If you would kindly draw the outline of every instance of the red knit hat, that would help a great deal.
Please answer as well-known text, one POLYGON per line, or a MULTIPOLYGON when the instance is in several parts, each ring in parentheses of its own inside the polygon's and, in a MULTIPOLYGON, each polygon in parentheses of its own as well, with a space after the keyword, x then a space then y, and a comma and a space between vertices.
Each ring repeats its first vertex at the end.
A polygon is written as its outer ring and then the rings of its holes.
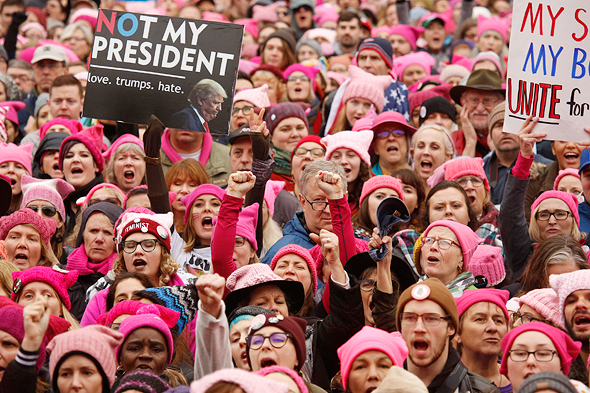
POLYGON ((460 158, 447 162, 444 167, 445 173, 444 180, 455 180, 463 176, 471 175, 483 178, 486 189, 489 193, 490 189, 489 183, 483 168, 483 159, 479 157, 474 158, 469 157, 465 158, 460 158))
POLYGON ((148 233, 153 234, 160 243, 170 252, 171 246, 171 231, 170 229, 173 225, 173 215, 170 211, 166 214, 154 214, 152 215, 140 213, 130 213, 128 212, 123 214, 123 216, 117 228, 117 243, 121 244, 127 237, 133 233, 148 233))
POLYGON ((59 167, 63 172, 63 162, 67 152, 63 151, 63 147, 68 141, 73 140, 79 141, 85 145, 92 155, 98 168, 99 172, 102 172, 104 168, 104 159, 102 155, 102 151, 104 146, 103 139, 103 125, 99 124, 95 126, 87 128, 74 135, 71 135, 64 139, 59 150, 59 167))
POLYGON ((308 135, 299 141, 291 154, 290 161, 292 162, 296 149, 304 143, 307 142, 312 142, 316 143, 320 145, 322 149, 326 150, 327 149, 325 145, 321 142, 321 138, 319 136, 315 135, 308 135))
POLYGON ((283 102, 269 109, 264 118, 267 124, 267 127, 271 134, 272 134, 277 126, 284 120, 288 118, 298 118, 302 120, 307 128, 309 128, 307 117, 305 110, 309 108, 308 104, 293 102, 283 102))
POLYGON ((404 197, 401 180, 398 179, 391 176, 383 175, 379 175, 373 177, 366 181, 363 185, 361 194, 359 202, 359 205, 362 204, 363 200, 368 196, 374 191, 380 188, 389 188, 397 192, 400 200, 404 201, 404 197))
POLYGON ((19 296, 21 291, 31 282, 44 282, 51 286, 56 292, 67 309, 71 310, 71 302, 67 290, 78 280, 78 271, 67 271, 57 268, 53 268, 41 266, 36 266, 23 271, 16 271, 12 273, 13 283, 13 292, 10 297, 14 302, 19 296))
POLYGON ((294 244, 290 244, 285 246, 278 250, 278 251, 273 258, 270 265, 271 270, 275 271, 274 270, 279 259, 288 254, 294 254, 299 256, 304 259, 307 265, 310 272, 313 289, 313 293, 315 294, 317 287, 317 272, 314 260, 308 250, 298 245, 294 244))
POLYGON ((531 207, 531 217, 534 217, 535 212, 537 208, 541 202, 547 199, 553 198, 561 200, 567 204, 578 226, 580 225, 580 219, 578 209, 578 205, 579 203, 576 196, 572 194, 560 191, 553 190, 549 190, 542 193, 533 203, 531 207))
POLYGON ((5 240, 8 233, 11 229, 18 225, 27 224, 34 226, 39 233, 43 242, 50 248, 50 237, 56 232, 57 225, 54 219, 43 219, 41 216, 30 209, 21 209, 8 216, 0 217, 0 240, 5 240))

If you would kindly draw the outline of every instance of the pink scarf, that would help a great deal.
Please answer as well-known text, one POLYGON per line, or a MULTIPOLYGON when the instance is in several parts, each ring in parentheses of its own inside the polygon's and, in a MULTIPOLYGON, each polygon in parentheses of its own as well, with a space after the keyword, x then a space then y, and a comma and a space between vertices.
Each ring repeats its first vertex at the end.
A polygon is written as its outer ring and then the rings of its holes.
POLYGON ((105 275, 110 271, 117 256, 117 253, 111 254, 108 258, 101 262, 97 263, 90 263, 83 244, 72 252, 67 259, 66 270, 75 270, 79 272, 79 275, 88 275, 98 273, 105 275))
MULTIPOLYGON (((173 163, 182 160, 182 157, 175 151, 170 142, 170 136, 169 129, 166 129, 163 134, 161 140, 161 147, 162 149, 173 163)), ((201 149, 201 153, 199 161, 204 168, 209 159, 212 147, 213 142, 211 134, 207 133, 204 133, 203 144, 201 149)))

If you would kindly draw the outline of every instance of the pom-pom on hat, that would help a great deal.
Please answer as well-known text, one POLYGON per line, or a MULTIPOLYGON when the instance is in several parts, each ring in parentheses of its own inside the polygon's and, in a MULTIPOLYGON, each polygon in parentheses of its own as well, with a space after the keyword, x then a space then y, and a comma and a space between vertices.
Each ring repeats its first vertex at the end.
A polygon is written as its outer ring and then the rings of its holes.
POLYGON ((278 195, 283 190, 286 183, 283 181, 278 181, 268 180, 265 186, 264 199, 266 203, 269 210, 270 217, 273 217, 275 208, 275 202, 278 195))
POLYGON ((490 186, 483 167, 483 160, 480 156, 475 158, 467 157, 465 158, 460 158, 449 161, 444 165, 444 180, 449 180, 453 181, 463 176, 468 176, 470 175, 483 178, 484 184, 487 191, 490 192, 490 186))
POLYGON ((83 127, 79 121, 70 119, 61 118, 57 117, 47 122, 42 126, 41 125, 39 136, 39 140, 42 140, 45 136, 50 128, 56 125, 61 125, 68 129, 71 135, 74 135, 82 131, 83 127))
MULTIPOLYGON (((381 38, 377 37, 371 37, 363 40, 359 46, 357 53, 357 60, 358 62, 358 57, 362 51, 368 50, 372 50, 378 53, 390 69, 393 67, 393 50, 390 42, 386 39, 381 38)), ((415 41, 414 43, 414 49, 415 47, 415 41)))
POLYGON ((384 105, 384 92, 392 82, 392 78, 388 75, 376 76, 367 72, 356 66, 349 66, 350 81, 345 90, 342 99, 342 103, 346 104, 347 101, 353 98, 362 98, 366 99, 374 104, 378 112, 382 112, 384 105))
POLYGON ((560 315, 561 322, 560 326, 565 326, 564 311, 565 299, 574 292, 580 290, 586 290, 590 289, 590 270, 583 269, 577 271, 555 275, 550 275, 549 280, 550 286, 554 289, 558 296, 558 308, 560 315))
POLYGON ((127 143, 131 143, 140 146, 142 151, 144 151, 144 144, 142 140, 135 136, 131 134, 124 134, 116 139, 111 146, 106 152, 102 153, 105 162, 109 161, 116 151, 121 145, 127 143))
POLYGON ((578 174, 579 171, 573 168, 565 168, 567 169, 560 170, 557 177, 556 178, 554 184, 554 190, 557 190, 559 183, 565 176, 569 176, 570 175, 576 177, 576 178, 581 179, 579 172, 578 174))
POLYGON ((223 369, 207 375, 197 381, 192 382, 190 389, 190 393, 205 393, 213 386, 219 382, 225 382, 237 385, 246 393, 289 393, 289 388, 287 384, 275 381, 245 370, 236 368, 223 369))
POLYGON ((123 242, 127 237, 133 233, 148 233, 153 234, 160 243, 170 252, 171 246, 171 228, 173 224, 173 214, 169 212, 165 214, 157 214, 151 215, 139 213, 125 213, 117 229, 117 244, 123 242))
POLYGON ((0 217, 0 240, 4 240, 11 229, 18 225, 28 224, 36 228, 40 235, 43 242, 50 248, 50 238, 55 233, 57 226, 56 221, 52 219, 45 219, 30 209, 21 209, 8 216, 0 217))
POLYGON ((536 331, 545 334, 553 343, 559 355, 562 369, 564 375, 568 375, 570 370, 571 365, 578 355, 582 346, 582 342, 575 342, 563 331, 543 322, 530 322, 516 327, 508 332, 503 338, 501 344, 501 348, 503 353, 500 370, 500 373, 507 376, 507 361, 510 350, 516 338, 523 333, 531 331, 536 331))
POLYGON ((267 124, 267 127, 272 135, 277 126, 284 120, 288 118, 298 118, 302 120, 307 128, 309 128, 307 117, 305 110, 309 107, 307 104, 292 102, 283 102, 269 109, 264 118, 267 124))
POLYGON ((416 43, 418 39, 421 35, 425 29, 422 27, 418 27, 407 25, 397 24, 399 25, 392 26, 390 30, 389 35, 399 35, 405 38, 411 46, 413 51, 417 50, 416 49, 416 43))
POLYGON ((116 349, 121 343, 123 339, 123 335, 116 331, 100 325, 92 325, 85 327, 70 331, 58 335, 48 344, 47 349, 51 354, 49 361, 49 369, 54 385, 54 391, 57 391, 56 387, 57 375, 60 366, 66 359, 69 354, 82 352, 95 360, 95 364, 101 368, 109 382, 110 385, 114 384, 117 366, 114 355, 116 349))
POLYGON ((529 291, 518 299, 519 304, 521 307, 524 303, 534 309, 546 319, 552 322, 562 329, 565 330, 564 322, 562 316, 564 310, 559 308, 559 299, 558 295, 553 288, 542 288, 529 291))
POLYGON ((29 283, 36 282, 42 282, 51 286, 56 292, 67 309, 71 310, 71 302, 67 290, 78 280, 78 271, 69 271, 62 270, 56 267, 55 269, 48 267, 40 266, 36 266, 29 269, 21 271, 16 271, 12 273, 13 283, 13 292, 10 297, 14 302, 19 297, 21 292, 29 283))
POLYGON ((370 156, 368 152, 372 142, 374 134, 372 131, 361 131, 357 132, 353 131, 342 131, 335 134, 328 135, 321 140, 323 144, 327 146, 326 156, 326 160, 330 160, 333 153, 337 150, 343 148, 351 150, 358 154, 361 159, 370 167, 371 165, 370 156))
POLYGON ((501 283, 506 276, 504 261, 501 253, 502 249, 499 247, 480 244, 477 247, 469 262, 465 269, 471 272, 475 276, 484 276, 487 280, 487 287, 492 287, 501 283))
POLYGON ((87 128, 74 135, 67 137, 62 143, 59 153, 59 167, 63 172, 63 162, 67 152, 63 151, 65 144, 71 140, 75 140, 83 143, 90 152, 93 157, 100 173, 104 170, 104 159, 102 155, 103 143, 103 126, 99 123, 98 125, 87 128))
POLYGON ((267 92, 269 87, 266 83, 258 88, 246 89, 240 91, 235 94, 233 103, 235 104, 240 101, 245 101, 253 105, 258 108, 263 108, 271 106, 267 92))
POLYGON ((116 359, 120 360, 121 353, 121 348, 124 344, 128 336, 134 331, 140 328, 152 328, 162 333, 166 339, 168 351, 168 363, 169 365, 172 361, 174 347, 173 340, 170 329, 160 316, 158 308, 153 305, 147 305, 137 310, 137 314, 124 319, 119 328, 119 332, 124 336, 123 342, 117 347, 116 354, 116 359))
MULTIPOLYGON (((317 287, 317 272, 315 263, 309 251, 301 246, 294 244, 290 244, 280 248, 271 261, 270 268, 274 271, 278 261, 284 256, 289 254, 293 254, 297 255, 303 259, 307 265, 310 272, 313 292, 315 294, 317 287)), ((307 288, 304 289, 307 291, 307 288)))
POLYGON ((212 195, 217 197, 221 202, 226 191, 217 186, 212 184, 203 184, 199 186, 189 194, 181 198, 181 203, 185 206, 186 210, 184 219, 185 225, 188 221, 188 217, 192 217, 192 206, 196 199, 203 195, 212 195))
POLYGON ((19 146, 12 143, 0 143, 0 164, 8 162, 15 162, 23 166, 29 175, 33 174, 32 173, 32 157, 33 143, 26 143, 19 146))
POLYGON ((394 67, 400 80, 402 79, 405 71, 409 66, 413 65, 417 65, 423 68, 427 75, 431 75, 431 69, 435 63, 434 59, 431 55, 426 52, 415 52, 403 56, 397 57, 394 61, 394 67))
POLYGON ((506 306, 510 294, 507 290, 491 289, 486 288, 484 289, 466 289, 461 296, 455 299, 458 309, 459 317, 473 305, 482 302, 489 302, 494 304, 501 308, 507 321, 509 316, 506 306))
POLYGON ((408 355, 408 348, 404 340, 399 332, 389 333, 383 330, 368 326, 365 326, 337 350, 341 365, 342 382, 345 389, 347 389, 348 383, 348 377, 354 361, 362 353, 372 350, 376 350, 384 353, 389 357, 395 366, 403 367, 404 362, 408 355))
POLYGON ((570 210, 576 222, 576 225, 580 226, 580 219, 578 209, 578 205, 579 203, 576 196, 572 194, 560 191, 553 190, 549 190, 542 193, 533 203, 531 207, 531 217, 534 217, 537 208, 541 202, 549 198, 553 198, 561 200, 566 203, 570 210))
POLYGON ((66 217, 65 207, 63 201, 70 193, 74 191, 74 187, 62 179, 49 179, 51 180, 36 179, 25 174, 21 178, 21 185, 23 196, 20 209, 24 209, 31 202, 35 200, 41 200, 46 201, 55 206, 60 215, 61 219, 65 221, 66 217))
POLYGON ((363 200, 373 192, 380 188, 389 188, 397 192, 400 200, 404 201, 404 198, 401 180, 398 179, 391 176, 383 175, 379 175, 373 177, 366 181, 363 185, 361 194, 359 202, 359 205, 362 204, 363 200))

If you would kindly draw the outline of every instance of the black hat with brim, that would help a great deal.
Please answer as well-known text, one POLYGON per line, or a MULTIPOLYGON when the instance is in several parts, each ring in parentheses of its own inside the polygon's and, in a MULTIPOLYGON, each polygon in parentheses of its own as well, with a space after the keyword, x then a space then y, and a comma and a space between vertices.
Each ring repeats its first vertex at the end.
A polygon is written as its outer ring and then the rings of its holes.
MULTIPOLYGON (((393 254, 391 264, 391 272, 396 277, 399 284, 399 293, 401 293, 410 286, 417 282, 417 278, 411 266, 403 259, 393 254)), ((377 263, 372 259, 368 252, 359 253, 349 259, 344 267, 345 271, 360 280, 362 273, 368 268, 373 267, 377 268, 377 263)))
POLYGON ((499 76, 495 71, 480 69, 471 73, 465 85, 458 85, 451 88, 450 93, 452 99, 458 104, 460 104, 460 100, 463 93, 468 90, 474 90, 490 92, 497 92, 505 96, 506 92, 506 89, 502 88, 502 82, 499 76))
POLYGON ((284 293, 286 298, 290 316, 296 315, 302 307, 305 299, 305 292, 302 284, 297 281, 275 280, 260 283, 247 287, 235 290, 229 293, 224 300, 226 307, 226 315, 230 315, 244 299, 247 299, 252 291, 259 287, 267 285, 275 285, 284 293))

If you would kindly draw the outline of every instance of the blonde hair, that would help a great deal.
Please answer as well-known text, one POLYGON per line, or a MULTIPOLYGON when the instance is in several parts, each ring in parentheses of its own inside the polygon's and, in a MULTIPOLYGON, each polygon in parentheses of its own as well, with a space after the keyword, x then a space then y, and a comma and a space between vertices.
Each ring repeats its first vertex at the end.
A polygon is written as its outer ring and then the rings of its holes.
MULTIPOLYGON (((158 287, 166 286, 170 281, 172 276, 176 274, 179 268, 178 263, 173 260, 171 255, 165 247, 161 246, 161 255, 158 276, 158 287)), ((113 270, 116 276, 124 272, 128 272, 124 260, 124 251, 121 251, 117 257, 113 265, 113 270)))
POLYGON ((419 134, 425 130, 430 129, 441 132, 444 135, 445 153, 453 158, 455 155, 455 148, 453 140, 448 130, 444 127, 439 125, 429 124, 423 124, 415 133, 412 137, 410 145, 410 155, 413 156, 413 152, 415 148, 416 142, 419 134))
POLYGON ((284 102, 287 91, 286 84, 281 81, 275 74, 270 71, 264 70, 259 70, 254 73, 251 77, 252 82, 257 81, 265 80, 269 80, 273 81, 276 85, 276 95, 277 103, 284 102))
MULTIPOLYGON (((269 250, 276 242, 282 238, 282 231, 278 224, 271 217, 269 212, 268 216, 269 216, 267 221, 263 227, 263 245, 265 250, 269 250)), ((265 201, 263 204, 263 209, 268 209, 265 201)))
POLYGON ((188 207, 187 206, 187 210, 185 214, 188 214, 188 219, 186 225, 182 234, 182 238, 185 242, 186 246, 184 248, 184 252, 189 252, 193 249, 199 247, 201 244, 200 240, 196 232, 194 225, 194 221, 192 217, 192 211, 194 204, 198 198, 188 207))
MULTIPOLYGON (((54 288, 52 288, 54 292, 56 297, 60 302, 60 317, 67 321, 71 324, 67 331, 69 331, 77 329, 81 327, 78 321, 70 312, 67 308, 62 300, 57 293, 54 288)), ((20 299, 20 295, 24 292, 20 291, 22 292, 16 296, 15 302, 18 303, 20 299)))
MULTIPOLYGON (((103 173, 105 181, 120 187, 115 174, 114 168, 114 164, 118 155, 127 151, 132 150, 136 154, 142 157, 145 157, 145 153, 139 145, 132 143, 128 142, 120 145, 111 156, 111 157, 107 164, 103 173)), ((141 182, 142 185, 146 184, 146 179, 145 175, 141 182)))
MULTIPOLYGON (((531 239, 534 243, 540 243, 545 239, 541 239, 541 234, 538 225, 536 217, 535 217, 540 207, 540 203, 532 213, 529 228, 529 235, 531 239)), ((571 233, 570 234, 576 241, 580 240, 582 236, 580 230, 576 224, 575 219, 572 214, 572 220, 573 220, 571 233)), ((570 209, 568 208, 568 212, 572 213, 570 209)))
POLYGON ((0 285, 9 298, 12 293, 13 282, 12 273, 18 270, 14 264, 6 260, 1 259, 0 262, 0 285))

